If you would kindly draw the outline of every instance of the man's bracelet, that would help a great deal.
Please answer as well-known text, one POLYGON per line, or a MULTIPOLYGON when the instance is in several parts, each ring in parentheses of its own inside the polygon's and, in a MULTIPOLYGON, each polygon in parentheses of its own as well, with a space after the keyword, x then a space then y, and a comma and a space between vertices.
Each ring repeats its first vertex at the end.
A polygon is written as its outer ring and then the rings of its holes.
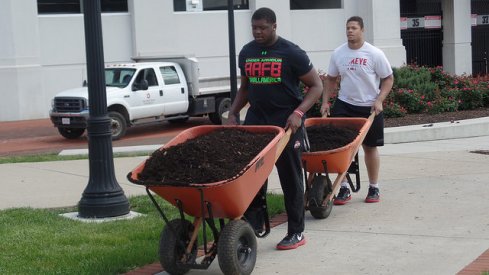
POLYGON ((302 110, 296 109, 295 108, 294 113, 297 114, 301 119, 303 117, 304 113, 305 112, 300 111, 302 110))

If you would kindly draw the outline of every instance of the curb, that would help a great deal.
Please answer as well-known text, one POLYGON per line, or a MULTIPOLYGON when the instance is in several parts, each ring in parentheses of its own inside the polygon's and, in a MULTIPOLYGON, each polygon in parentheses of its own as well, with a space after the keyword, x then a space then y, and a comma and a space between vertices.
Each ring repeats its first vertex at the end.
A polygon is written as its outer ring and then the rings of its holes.
MULTIPOLYGON (((147 145, 133 146, 117 147, 113 147, 113 153, 118 153, 141 152, 145 153, 146 152, 150 153, 153 152, 162 146, 161 144, 159 145, 147 145)), ((88 149, 69 149, 67 150, 62 150, 58 155, 62 156, 75 155, 88 155, 88 149)))
POLYGON ((482 117, 484 118, 469 119, 465 120, 417 125, 385 128, 384 142, 387 144, 403 143, 425 141, 474 137, 489 135, 489 117, 482 117))

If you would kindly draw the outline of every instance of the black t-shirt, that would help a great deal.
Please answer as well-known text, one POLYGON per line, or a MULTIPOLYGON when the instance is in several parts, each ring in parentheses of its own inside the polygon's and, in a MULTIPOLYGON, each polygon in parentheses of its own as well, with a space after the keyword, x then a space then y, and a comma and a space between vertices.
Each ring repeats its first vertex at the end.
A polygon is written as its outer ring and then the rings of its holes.
POLYGON ((247 76, 249 80, 248 93, 248 99, 250 104, 250 108, 246 117, 245 124, 259 124, 274 125, 284 127, 287 119, 293 111, 303 101, 303 96, 299 88, 299 77, 309 72, 313 67, 306 53, 295 44, 283 38, 279 37, 277 41, 272 46, 264 47, 254 41, 250 42, 243 47, 239 55, 239 65, 242 76, 247 76))

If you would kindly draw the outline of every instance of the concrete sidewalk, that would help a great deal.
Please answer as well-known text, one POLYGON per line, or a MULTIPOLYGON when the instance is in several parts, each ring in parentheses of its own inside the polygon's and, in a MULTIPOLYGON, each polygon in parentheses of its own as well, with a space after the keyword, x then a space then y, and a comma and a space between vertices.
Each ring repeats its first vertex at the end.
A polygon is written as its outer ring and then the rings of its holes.
MULTIPOLYGON (((362 166, 363 189, 358 194, 354 194, 351 202, 343 206, 334 206, 331 214, 326 220, 316 220, 307 212, 306 217, 306 245, 291 251, 277 251, 274 246, 286 233, 287 228, 286 224, 275 227, 267 238, 258 240, 258 258, 253 274, 456 274, 489 248, 489 217, 487 213, 489 206, 489 172, 487 168, 489 161, 489 155, 470 153, 471 150, 489 150, 489 137, 427 142, 385 146, 382 150, 381 194, 382 202, 375 204, 365 204, 363 200, 366 194, 365 181, 365 170, 362 166)), ((219 266, 215 261, 208 271, 192 271, 187 274, 219 274, 219 266)))
MULTIPOLYGON (((350 203, 344 206, 334 206, 331 214, 327 219, 317 220, 306 213, 306 245, 291 251, 277 251, 274 246, 286 234, 286 223, 275 227, 267 238, 258 239, 258 258, 253 274, 456 274, 489 248, 489 217, 487 213, 489 206, 489 172, 488 167, 489 135, 477 137, 393 144, 388 144, 381 149, 381 188, 382 202, 375 204, 364 204, 363 200, 366 194, 366 171, 362 160, 361 165, 362 188, 358 194, 354 194, 350 203)), ((15 207, 29 207, 44 208, 76 205, 89 180, 88 160, 32 163, 1 164, 0 209, 15 207)), ((126 178, 126 174, 147 157, 132 157, 114 159, 117 180, 127 196, 146 194, 144 187, 132 184, 126 178)), ((187 274, 221 274, 217 258, 207 271, 193 270, 187 274)), ((275 192, 281 192, 275 169, 270 176, 269 189, 275 192)))

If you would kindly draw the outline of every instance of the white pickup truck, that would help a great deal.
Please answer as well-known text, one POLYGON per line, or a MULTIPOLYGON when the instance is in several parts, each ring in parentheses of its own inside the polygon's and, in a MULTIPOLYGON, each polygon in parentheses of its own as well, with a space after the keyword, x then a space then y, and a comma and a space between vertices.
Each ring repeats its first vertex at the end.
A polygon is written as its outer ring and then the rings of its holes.
MULTIPOLYGON (((146 57, 142 58, 134 58, 135 63, 113 64, 105 66, 105 75, 108 115, 111 119, 112 140, 116 140, 124 136, 127 127, 142 123, 156 121, 168 121, 172 123, 178 123, 185 122, 189 117, 208 115, 210 120, 215 124, 222 124, 222 114, 228 110, 231 104, 229 78, 225 77, 218 77, 203 79, 199 79, 198 64, 196 58, 182 57, 146 57)), ((52 101, 52 108, 50 112, 51 120, 62 136, 69 139, 79 138, 85 131, 89 114, 88 88, 82 87, 63 91, 57 94, 52 101)))

